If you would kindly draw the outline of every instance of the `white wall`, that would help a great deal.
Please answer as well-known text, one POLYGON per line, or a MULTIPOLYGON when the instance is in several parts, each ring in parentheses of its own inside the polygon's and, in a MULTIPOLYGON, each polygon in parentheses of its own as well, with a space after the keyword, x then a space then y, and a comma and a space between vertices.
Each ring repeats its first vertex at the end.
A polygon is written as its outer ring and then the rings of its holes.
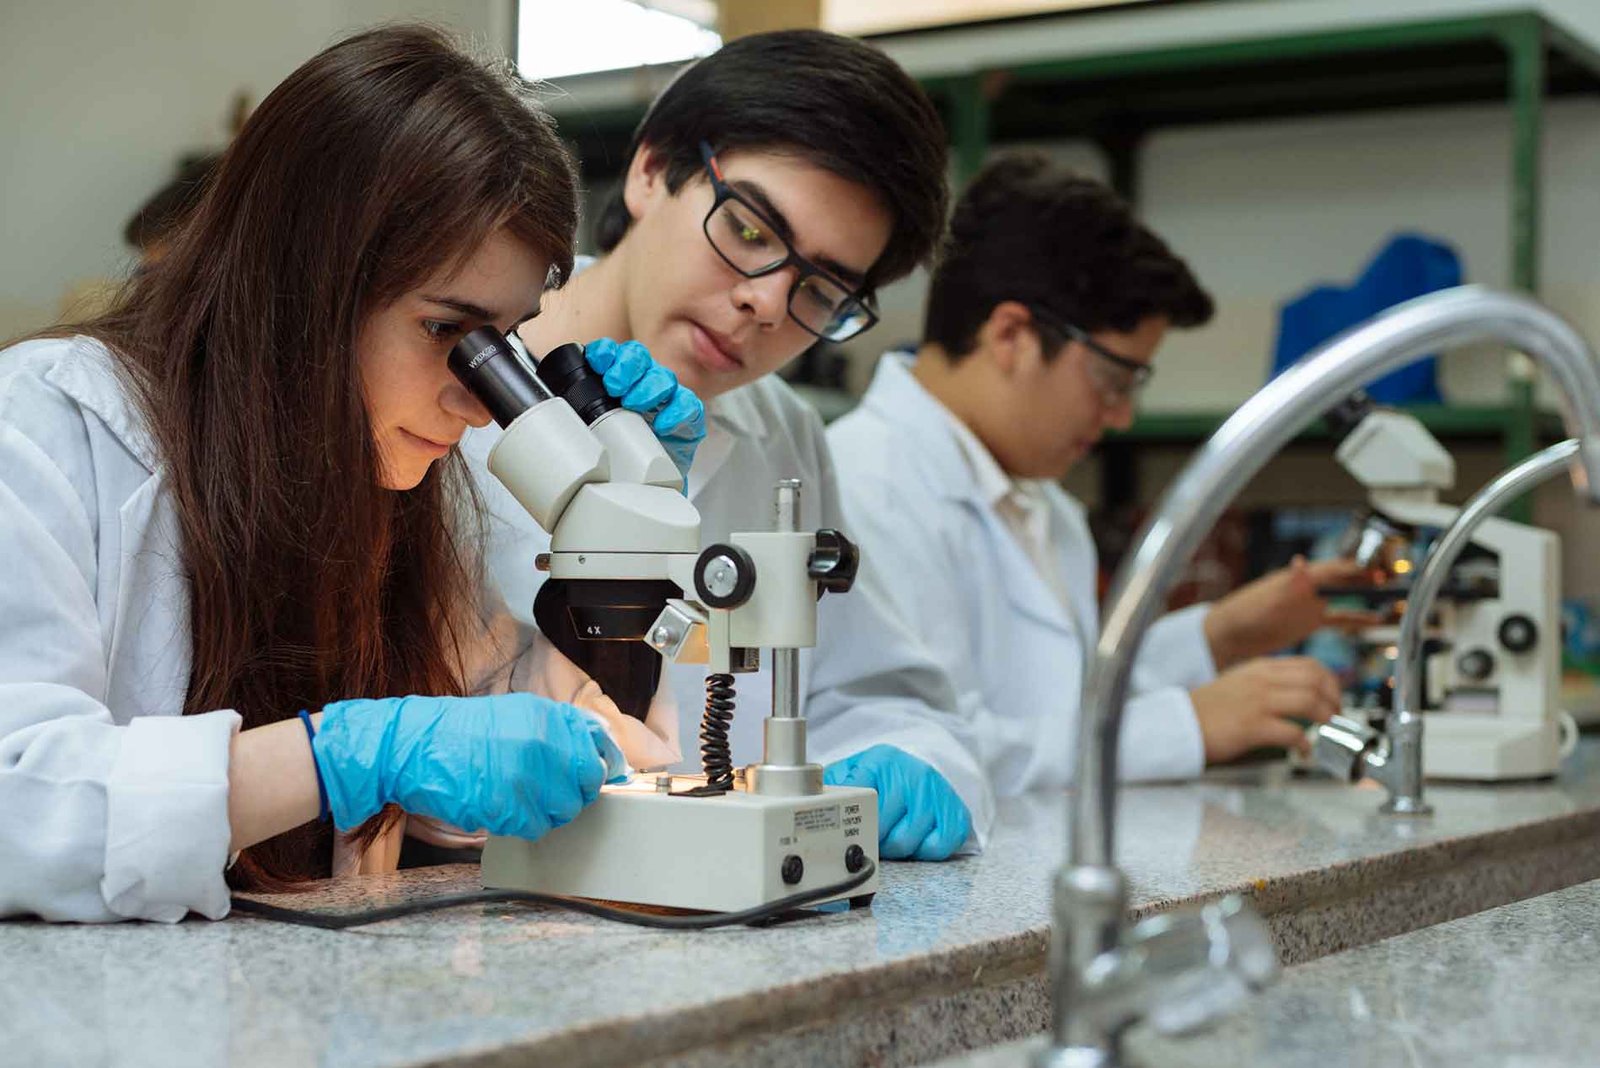
POLYGON ((144 0, 137 2, 66 0, 8 0, 0 5, 0 225, 0 338, 39 327, 55 319, 63 293, 77 282, 122 272, 131 258, 120 237, 125 221, 149 195, 171 178, 182 153, 216 147, 224 141, 229 100, 241 88, 258 100, 293 68, 346 32, 386 20, 415 17, 449 26, 491 48, 509 48, 512 0, 144 0))

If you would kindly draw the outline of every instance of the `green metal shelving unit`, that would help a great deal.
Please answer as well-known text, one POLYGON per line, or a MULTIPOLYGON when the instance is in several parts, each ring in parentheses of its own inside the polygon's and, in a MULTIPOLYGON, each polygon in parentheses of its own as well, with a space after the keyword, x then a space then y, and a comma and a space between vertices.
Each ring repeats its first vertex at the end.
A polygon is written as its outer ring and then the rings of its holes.
MULTIPOLYGON (((1600 54, 1534 10, 1513 10, 1494 14, 1083 56, 925 81, 947 112, 961 177, 975 173, 992 143, 1046 137, 1087 139, 1098 144, 1108 159, 1114 184, 1130 199, 1138 199, 1139 144, 1155 130, 1217 123, 1498 100, 1509 102, 1513 132, 1510 174, 1511 284, 1537 294, 1540 239, 1540 152, 1544 107, 1550 95, 1600 92, 1600 54)), ((1510 463, 1531 453, 1538 435, 1531 379, 1509 375, 1503 407, 1440 410, 1431 416, 1437 433, 1480 435, 1498 426, 1510 463)), ((1215 428, 1220 414, 1143 415, 1124 439, 1180 441, 1188 429, 1215 428)))
MULTIPOLYGON (((1437 437, 1449 439, 1499 439, 1514 414, 1510 406, 1415 405, 1406 407, 1407 412, 1414 415, 1437 437)), ((1130 431, 1109 433, 1108 439, 1141 443, 1167 443, 1190 444, 1207 439, 1218 429, 1229 413, 1193 412, 1168 412, 1141 416, 1130 431)), ((1563 431, 1560 414, 1550 411, 1534 411, 1530 423, 1535 440, 1558 440, 1563 431)), ((1301 441, 1327 440, 1331 433, 1319 425, 1301 434, 1301 441)))
MULTIPOLYGON (((1541 149, 1544 106, 1551 95, 1600 92, 1600 54, 1534 10, 1511 10, 1503 13, 1092 55, 1012 66, 925 83, 946 110, 961 178, 975 174, 992 143, 1045 137, 1086 139, 1097 143, 1107 159, 1112 182, 1129 200, 1139 199, 1139 146, 1155 130, 1244 121, 1501 100, 1510 105, 1512 127, 1509 278, 1514 287, 1537 294, 1540 241, 1541 149)), ((1533 380, 1508 370, 1505 404, 1491 407, 1436 406, 1417 412, 1439 437, 1500 437, 1508 464, 1531 454, 1540 438, 1560 433, 1559 418, 1535 409, 1533 380)), ((1131 430, 1118 438, 1124 443, 1197 443, 1216 429, 1227 413, 1153 413, 1140 416, 1131 430)), ((1128 456, 1105 458, 1103 496, 1113 500, 1130 498, 1133 466, 1128 456)), ((1525 520, 1532 509, 1524 500, 1512 512, 1525 520)))

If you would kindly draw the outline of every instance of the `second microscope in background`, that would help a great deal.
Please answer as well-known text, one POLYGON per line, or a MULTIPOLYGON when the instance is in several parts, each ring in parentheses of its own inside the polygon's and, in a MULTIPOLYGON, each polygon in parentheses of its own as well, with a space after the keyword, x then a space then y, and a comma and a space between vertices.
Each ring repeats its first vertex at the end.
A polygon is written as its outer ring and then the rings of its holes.
MULTIPOLYGON (((1490 781, 1544 777, 1556 773, 1570 721, 1560 710, 1560 538, 1550 531, 1497 517, 1484 520, 1448 577, 1424 632, 1423 691, 1427 722, 1423 746, 1423 772, 1429 778, 1490 781)), ((1378 407, 1359 394, 1331 417, 1340 439, 1335 458, 1367 491, 1369 506, 1347 530, 1339 551, 1385 574, 1388 581, 1371 589, 1328 592, 1360 597, 1391 611, 1383 624, 1365 629, 1356 637, 1369 674, 1386 680, 1382 687, 1354 694, 1346 713, 1353 726, 1380 728, 1392 700, 1393 666, 1408 590, 1437 534, 1455 522, 1460 510, 1438 500, 1455 482, 1455 460, 1413 414, 1378 407)))

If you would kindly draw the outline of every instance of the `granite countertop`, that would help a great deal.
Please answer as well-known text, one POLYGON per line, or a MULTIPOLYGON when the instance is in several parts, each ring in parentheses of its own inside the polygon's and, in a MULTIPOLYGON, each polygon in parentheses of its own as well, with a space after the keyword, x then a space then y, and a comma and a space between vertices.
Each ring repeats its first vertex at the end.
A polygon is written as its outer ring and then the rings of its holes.
MULTIPOLYGON (((1040 1031, 1046 1024, 1049 885, 1064 844, 1065 807, 1059 795, 1007 801, 986 854, 943 864, 887 864, 874 907, 770 928, 681 933, 644 930, 540 907, 482 904, 339 932, 297 927, 247 917, 164 925, 56 926, 24 921, 0 922, 0 1063, 385 1065, 538 1063, 704 1066, 737 1063, 908 1063, 1040 1031)), ((1600 875, 1600 742, 1585 742, 1556 782, 1521 786, 1432 788, 1437 815, 1421 824, 1399 823, 1376 815, 1380 792, 1291 776, 1283 767, 1246 769, 1190 784, 1124 790, 1117 855, 1130 874, 1132 909, 1141 913, 1241 890, 1255 897, 1288 960, 1302 960, 1600 875)), ((282 903, 337 910, 477 887, 476 867, 457 866, 346 880, 282 903)))
MULTIPOLYGON (((1207 1033, 1183 1038, 1166 1038, 1137 1026, 1125 1043, 1128 1062, 1152 1068, 1213 1068, 1217 1065, 1261 1065, 1276 1068, 1336 1068, 1340 1066, 1407 1065, 1417 1068, 1470 1068, 1512 1065, 1545 1068, 1585 1068, 1600 1061, 1600 1040, 1592 1023, 1600 965, 1600 883, 1591 882, 1400 936, 1292 968, 1273 986, 1207 1033)), ((1027 1068, 1031 1054, 1045 1045, 1042 1036, 942 1062, 942 1068, 1027 1068)))

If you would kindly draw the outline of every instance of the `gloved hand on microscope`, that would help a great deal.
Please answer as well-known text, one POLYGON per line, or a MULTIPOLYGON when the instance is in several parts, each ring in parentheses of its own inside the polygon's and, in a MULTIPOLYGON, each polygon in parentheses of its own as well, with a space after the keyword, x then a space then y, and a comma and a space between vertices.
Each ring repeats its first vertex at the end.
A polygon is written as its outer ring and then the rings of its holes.
POLYGON ((585 346, 584 355, 590 366, 601 375, 606 391, 626 408, 646 417, 661 444, 687 483, 688 473, 695 452, 706 433, 704 405, 694 393, 680 385, 674 373, 654 360, 645 346, 635 340, 622 343, 602 337, 585 346))
POLYGON ((478 697, 409 697, 334 702, 325 707, 311 747, 334 826, 349 831, 390 803, 469 831, 480 830, 534 839, 571 820, 598 796, 602 781, 619 781, 625 769, 624 757, 598 721, 577 708, 533 694, 517 693, 478 697))

